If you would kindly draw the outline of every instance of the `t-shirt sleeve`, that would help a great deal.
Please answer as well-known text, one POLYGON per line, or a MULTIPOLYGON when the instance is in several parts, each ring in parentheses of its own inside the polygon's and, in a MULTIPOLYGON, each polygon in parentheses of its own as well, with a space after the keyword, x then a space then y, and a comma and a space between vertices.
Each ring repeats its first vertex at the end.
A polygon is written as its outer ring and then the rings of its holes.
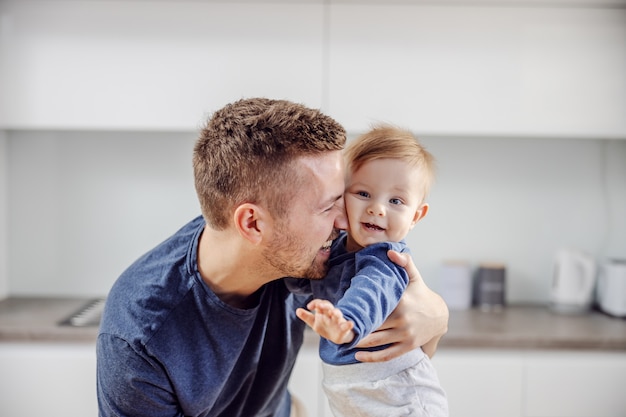
POLYGON ((126 416, 141 417, 174 417, 183 416, 182 412, 178 407, 165 373, 161 367, 144 354, 139 353, 124 340, 118 337, 108 334, 100 334, 97 341, 97 389, 99 413, 100 417, 126 416))

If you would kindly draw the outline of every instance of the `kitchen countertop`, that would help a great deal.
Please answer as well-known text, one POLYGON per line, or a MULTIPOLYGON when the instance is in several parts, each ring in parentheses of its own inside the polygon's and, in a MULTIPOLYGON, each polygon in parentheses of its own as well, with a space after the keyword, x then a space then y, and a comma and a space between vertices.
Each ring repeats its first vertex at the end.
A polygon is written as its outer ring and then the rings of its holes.
MULTIPOLYGON (((440 348, 487 348, 532 349, 626 350, 626 320, 613 317, 594 311, 579 315, 555 314, 545 306, 508 306, 500 311, 486 312, 476 309, 450 312, 449 330, 440 343, 440 348)), ((0 342, 95 342, 98 330, 96 326, 75 327, 58 325, 85 305, 91 300, 86 298, 58 298, 12 297, 0 301, 0 342)), ((312 332, 308 332, 304 342, 316 344, 316 335, 312 332)))
POLYGON ((557 314, 546 306, 536 305, 521 305, 519 306, 507 306, 500 311, 486 312, 476 309, 450 312, 449 329, 438 346, 443 347, 539 349, 626 350, 626 320, 609 316, 600 312, 591 310, 583 314, 557 314))
POLYGON ((0 342, 87 342, 94 343, 99 329, 95 326, 77 327, 58 325, 86 305, 92 299, 86 298, 60 298, 38 297, 11 297, 0 301, 0 342))

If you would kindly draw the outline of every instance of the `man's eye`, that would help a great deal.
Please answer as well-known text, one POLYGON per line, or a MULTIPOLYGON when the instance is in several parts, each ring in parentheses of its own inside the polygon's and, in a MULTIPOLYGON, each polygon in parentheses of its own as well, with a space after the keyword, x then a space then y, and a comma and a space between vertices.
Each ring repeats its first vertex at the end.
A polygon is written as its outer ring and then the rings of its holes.
POLYGON ((333 209, 337 209, 341 211, 343 211, 344 206, 343 201, 343 197, 342 197, 335 201, 335 203, 330 206, 326 209, 325 208, 324 212, 329 212, 333 210, 333 209))
POLYGON ((394 198, 390 200, 390 203, 394 205, 400 205, 402 204, 402 200, 401 200, 397 198, 394 198))

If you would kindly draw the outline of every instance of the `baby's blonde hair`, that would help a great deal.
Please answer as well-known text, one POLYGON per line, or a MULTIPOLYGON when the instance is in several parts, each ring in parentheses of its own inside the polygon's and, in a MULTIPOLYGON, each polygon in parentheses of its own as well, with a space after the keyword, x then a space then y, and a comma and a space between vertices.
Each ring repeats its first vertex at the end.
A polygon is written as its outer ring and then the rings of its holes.
POLYGON ((366 162, 378 159, 398 159, 406 162, 420 170, 422 180, 423 194, 424 198, 428 195, 435 176, 435 161, 433 157, 410 131, 387 125, 377 125, 368 132, 349 142, 344 154, 348 173, 356 171, 366 162))

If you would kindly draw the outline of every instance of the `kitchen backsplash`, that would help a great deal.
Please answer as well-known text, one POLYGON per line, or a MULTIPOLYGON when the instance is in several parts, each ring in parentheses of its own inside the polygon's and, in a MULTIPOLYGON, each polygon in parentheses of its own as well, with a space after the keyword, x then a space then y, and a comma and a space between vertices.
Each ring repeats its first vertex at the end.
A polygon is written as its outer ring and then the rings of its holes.
MULTIPOLYGON (((0 295, 57 295, 98 296, 106 294, 113 282, 127 265, 199 213, 192 180, 191 155, 195 132, 121 132, 7 131, 0 139, 3 160, 0 176, 0 196, 7 195, 7 202, 0 207, 0 268, 0 295)), ((414 228, 408 239, 415 260, 426 281, 436 290, 442 263, 447 260, 464 260, 474 264, 486 261, 504 263, 507 268, 507 301, 512 302, 548 302, 553 259, 558 248, 573 247, 589 252, 600 262, 607 257, 626 257, 626 141, 582 139, 423 137, 423 141, 438 160, 438 176, 429 200, 431 207, 427 217, 414 228)))

